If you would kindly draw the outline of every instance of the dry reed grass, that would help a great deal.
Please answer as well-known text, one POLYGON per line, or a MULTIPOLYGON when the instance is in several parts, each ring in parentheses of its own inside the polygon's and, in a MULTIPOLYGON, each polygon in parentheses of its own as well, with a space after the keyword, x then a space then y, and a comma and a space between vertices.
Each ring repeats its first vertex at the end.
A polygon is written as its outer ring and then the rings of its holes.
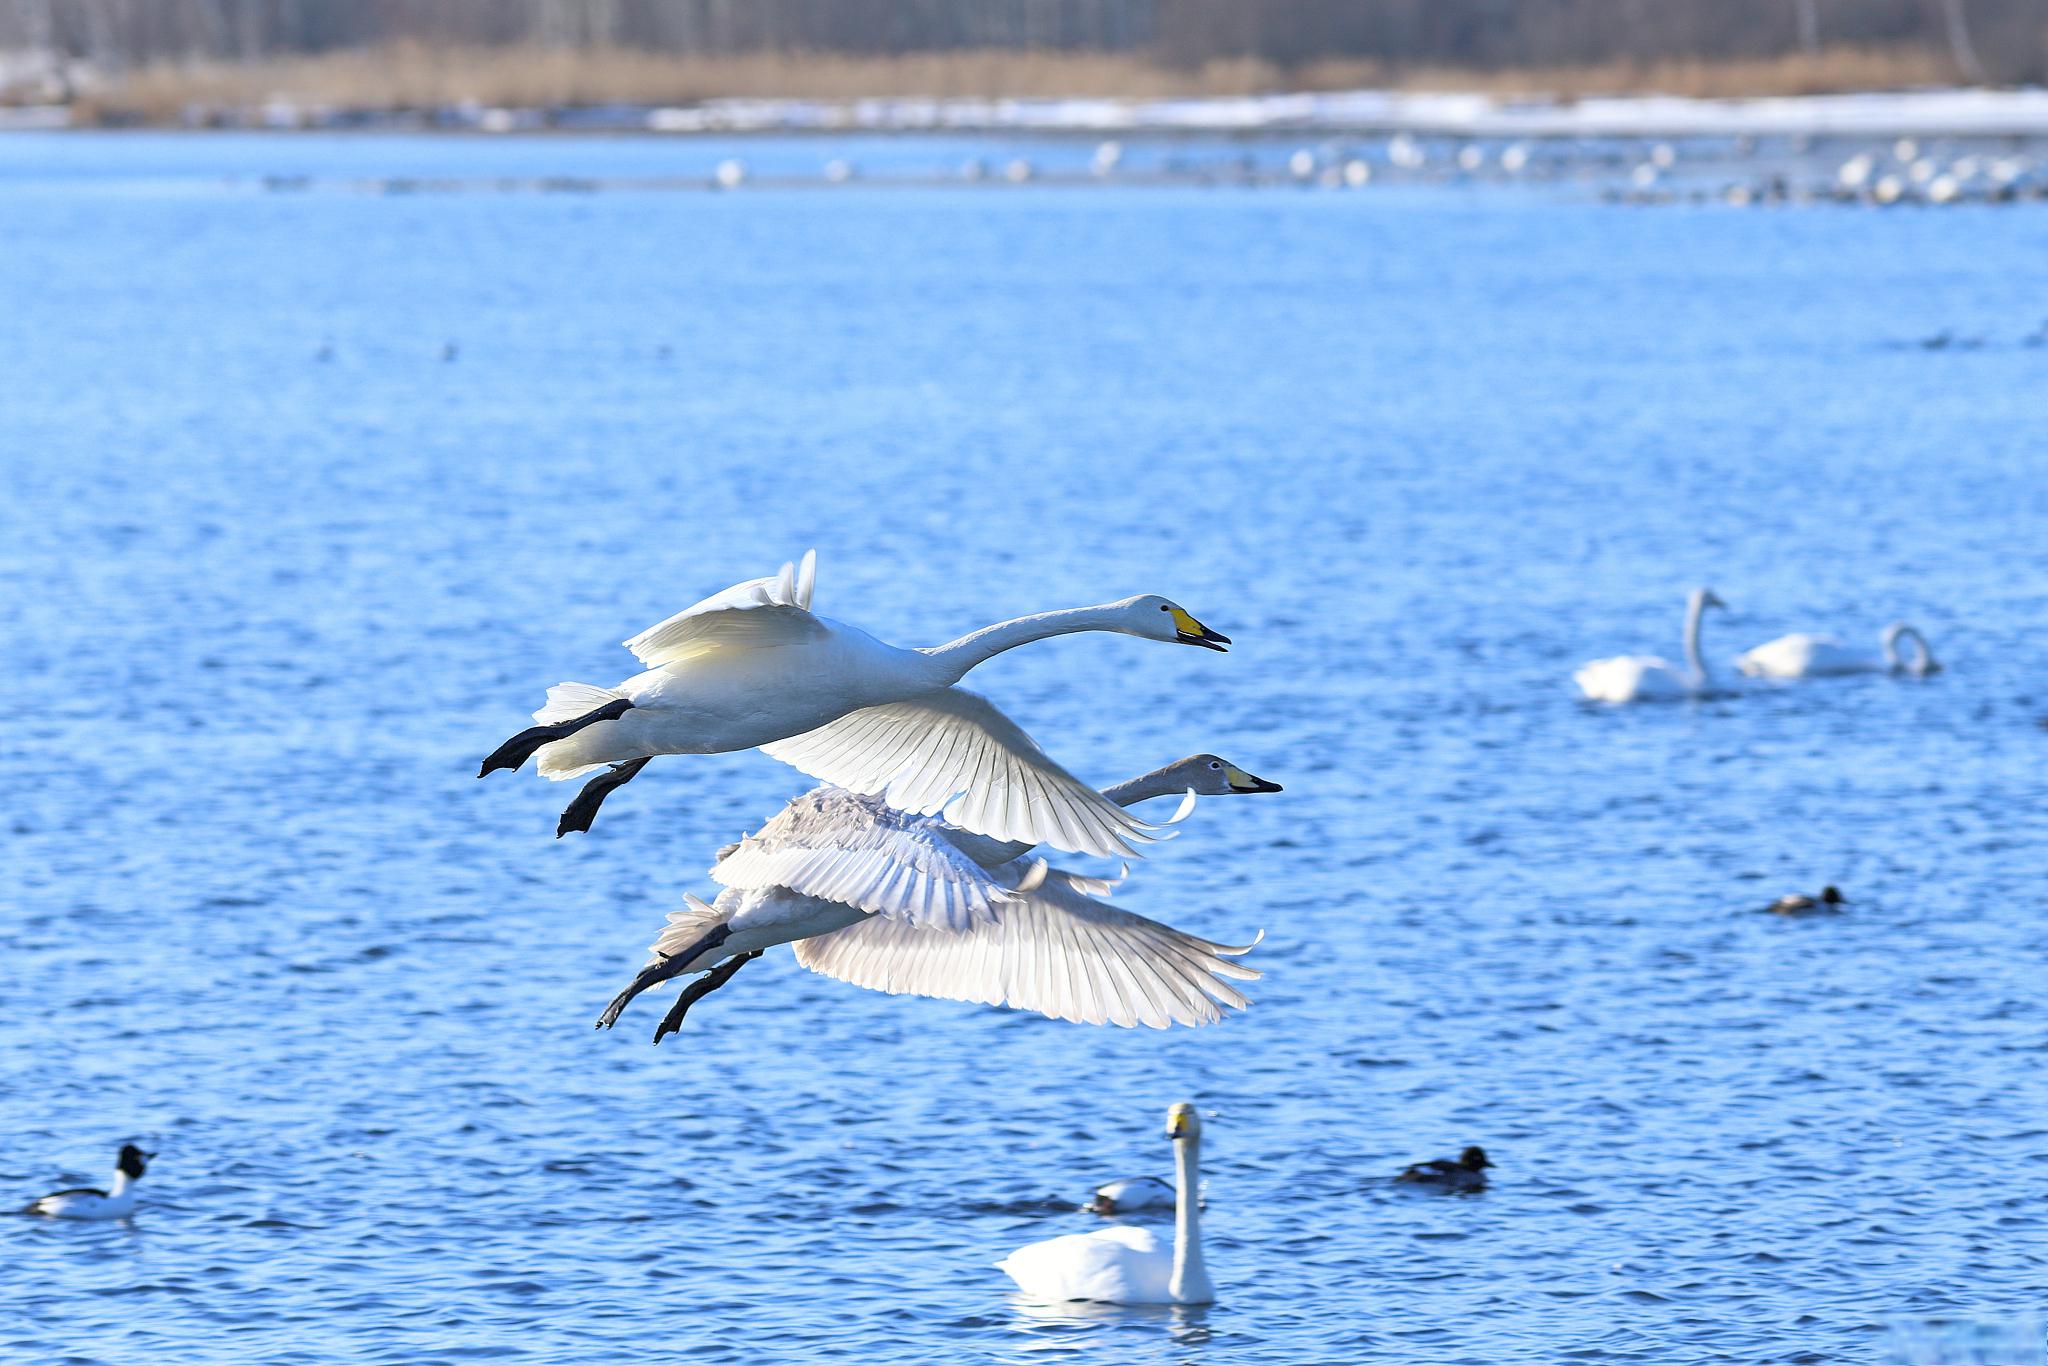
POLYGON ((599 104, 672 105, 726 97, 849 99, 864 97, 1167 97, 1367 88, 1577 95, 1650 91, 1692 96, 1746 96, 1895 88, 1955 81, 1958 73, 1943 54, 1916 48, 1846 49, 1752 61, 1667 62, 1503 71, 1392 68, 1370 61, 1340 60, 1283 68, 1253 58, 1218 62, 1194 69, 1175 69, 1130 55, 1055 52, 972 51, 880 58, 768 53, 715 58, 675 56, 620 49, 456 48, 405 43, 378 48, 239 64, 208 62, 150 64, 107 81, 79 104, 79 121, 177 122, 189 109, 248 109, 278 98, 305 107, 357 110, 423 109, 466 102, 514 108, 599 104))

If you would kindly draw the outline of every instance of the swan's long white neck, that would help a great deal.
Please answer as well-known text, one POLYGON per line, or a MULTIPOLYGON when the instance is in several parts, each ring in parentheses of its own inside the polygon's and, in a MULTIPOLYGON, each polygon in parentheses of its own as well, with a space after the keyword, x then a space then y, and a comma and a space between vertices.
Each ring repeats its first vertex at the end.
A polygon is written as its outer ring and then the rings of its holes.
POLYGON ((1689 671, 1696 686, 1703 687, 1708 680, 1709 672, 1700 647, 1701 626, 1706 603, 1704 595, 1695 593, 1689 601, 1684 634, 1684 648, 1689 671))
POLYGON ((1178 765, 1169 765, 1102 790, 1103 795, 1120 806, 1129 807, 1144 801, 1165 796, 1182 796, 1191 784, 1178 779, 1178 765))
POLYGON ((1199 1133, 1176 1140, 1176 1235, 1169 1291, 1176 1302, 1202 1304, 1213 1302, 1213 1288, 1204 1265, 1199 1231, 1199 1133))
POLYGON ((1122 610, 1113 603, 1025 616, 992 625, 948 643, 919 651, 944 667, 948 683, 956 682, 971 669, 997 654, 1038 640, 1069 633, 1118 629, 1122 610))
POLYGON ((1931 651, 1924 637, 1915 627, 1902 623, 1889 626, 1883 634, 1882 645, 1885 665, 1892 672, 1904 671, 1919 674, 1927 673, 1934 662, 1931 651), (1899 653, 1897 642, 1903 638, 1909 638, 1913 641, 1916 654, 1909 665, 1899 653))

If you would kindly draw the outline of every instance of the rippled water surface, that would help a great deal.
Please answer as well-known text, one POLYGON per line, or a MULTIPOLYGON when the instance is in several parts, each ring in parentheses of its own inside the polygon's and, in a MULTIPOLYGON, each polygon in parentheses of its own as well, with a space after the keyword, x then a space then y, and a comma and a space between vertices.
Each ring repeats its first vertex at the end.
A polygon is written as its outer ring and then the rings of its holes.
POLYGON ((2047 348, 2022 344, 2048 312, 2040 212, 1631 210, 1546 191, 1309 193, 1045 188, 548 194, 261 193, 252 175, 652 173, 684 143, 104 137, 0 139, 0 604, 14 704, 0 744, 7 803, 0 1067, 7 1200, 102 1177, 126 1137, 161 1152, 130 1223, 0 1228, 0 1354, 11 1360, 520 1361, 1835 1362, 1880 1356, 1899 1322, 2028 1314, 2048 1277, 2043 623, 2048 610, 2047 348), (1212 800, 1119 891, 1120 904, 1224 940, 1265 928, 1253 1010, 1207 1031, 1118 1031, 843 987, 772 953, 650 1049, 663 992, 602 1035, 590 1023, 713 854, 806 783, 761 755, 658 760, 585 837, 551 838, 564 787, 474 771, 555 679, 624 677, 624 635, 817 545, 820 608, 903 643, 935 643, 1002 616, 1157 590, 1240 642, 1228 656, 1089 635, 1007 654, 973 677, 1070 766, 1103 783, 1204 748, 1286 784, 1284 796, 1212 800), (1072 1208, 1098 1179, 1170 1168, 1161 1112, 1182 1097, 1205 1108, 1213 1310, 1032 1310, 990 1264, 1017 1244, 1092 1225, 1072 1208), (1706 582, 1733 605, 1707 626, 1714 659, 1790 630, 1921 625, 1944 673, 1757 688, 1698 704, 1598 711, 1572 699, 1569 671, 1596 654, 1676 650, 1684 591, 1706 582), (1484 1196, 1416 1199, 1386 1176, 1475 1141, 1500 1165, 1484 1196), (1840 917, 1786 922, 1755 908, 1834 880, 1855 902, 1840 917))

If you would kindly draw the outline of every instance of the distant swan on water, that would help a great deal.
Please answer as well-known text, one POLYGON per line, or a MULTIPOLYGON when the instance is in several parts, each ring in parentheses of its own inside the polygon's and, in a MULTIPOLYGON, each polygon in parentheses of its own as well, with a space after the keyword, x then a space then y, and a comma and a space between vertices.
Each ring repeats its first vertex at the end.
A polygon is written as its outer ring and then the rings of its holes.
POLYGON ((564 813, 556 834, 587 829, 606 795, 631 779, 655 755, 726 752, 757 748, 828 783, 880 797, 903 812, 935 814, 976 833, 1104 856, 1136 856, 1134 844, 1149 839, 1146 826, 1056 764, 1016 728, 1008 743, 983 733, 973 698, 952 686, 971 669, 1003 651, 1065 633, 1111 632, 1223 651, 1230 642, 1168 599, 1152 595, 1004 621, 937 647, 904 650, 811 611, 816 552, 777 575, 745 582, 708 598, 625 641, 647 670, 610 689, 572 681, 552 687, 535 725, 508 740, 484 760, 479 777, 537 758, 540 774, 555 781, 601 770, 564 813))
MULTIPOLYGON (((678 1028, 691 1007, 771 946, 793 942, 799 963, 815 972, 873 990, 1014 1007, 1088 1024, 1202 1025, 1222 1019, 1224 1005, 1243 1009, 1250 1001, 1227 979, 1254 980, 1260 973, 1229 960, 1253 947, 1216 944, 1106 903, 1107 883, 1049 867, 1024 843, 991 840, 930 817, 909 816, 873 798, 826 786, 794 799, 758 832, 721 851, 711 876, 727 886, 713 905, 688 896, 653 947, 653 957, 597 1022, 608 1029, 640 992, 684 974, 705 974, 685 988, 655 1033, 656 1042, 678 1028)), ((1281 788, 1213 755, 1203 753, 1105 790, 1102 797, 1121 808, 1159 797, 1183 796, 1171 825, 1186 816, 1196 795, 1278 792, 1281 788)), ((991 733, 1007 722, 978 697, 991 733)))
POLYGON ((1203 1260, 1200 1236, 1199 1177, 1200 1118, 1193 1105, 1179 1102, 1167 1114, 1167 1136, 1174 1144, 1176 1161, 1174 1238, 1170 1247, 1148 1228, 1114 1226, 1025 1245, 996 1264, 1031 1298, 1049 1302, 1088 1301, 1117 1304, 1210 1304, 1216 1297, 1203 1260))
POLYGON ((1835 636, 1799 633, 1788 634, 1737 656, 1736 663, 1741 672, 1751 677, 1788 678, 1835 676, 1874 672, 1903 673, 1924 677, 1941 669, 1921 631, 1911 625, 1896 622, 1884 630, 1877 652, 1850 647, 1835 636), (1912 659, 1902 658, 1897 642, 1908 637, 1915 647, 1912 659))
POLYGON ((1700 648, 1701 621, 1706 608, 1727 606, 1710 588, 1697 588, 1689 596, 1684 630, 1685 670, 1660 657, 1640 655, 1597 659, 1582 666, 1572 675, 1582 694, 1589 700, 1617 703, 1694 698, 1706 692, 1709 682, 1708 669, 1700 648))

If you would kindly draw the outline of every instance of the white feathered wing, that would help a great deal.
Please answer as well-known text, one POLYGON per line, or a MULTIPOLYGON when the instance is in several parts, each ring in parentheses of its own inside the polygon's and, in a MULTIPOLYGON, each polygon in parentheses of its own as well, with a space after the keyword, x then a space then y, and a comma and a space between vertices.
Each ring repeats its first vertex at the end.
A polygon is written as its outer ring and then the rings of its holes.
POLYGON ((892 808, 920 815, 941 815, 951 824, 994 838, 1101 856, 1136 856, 1134 844, 1154 841, 1156 828, 1123 809, 1052 760, 1025 732, 983 696, 953 686, 913 699, 858 710, 809 732, 762 746, 764 752, 825 782, 882 799, 892 808))
POLYGON ((933 830, 934 821, 891 808, 880 799, 827 786, 794 798, 759 831, 726 850, 711 870, 713 879, 728 887, 751 890, 782 888, 928 927, 960 931, 993 918, 995 906, 1014 894, 1006 884, 933 830))
POLYGON ((1036 875, 1042 879, 1034 890, 1018 893, 996 907, 993 919, 953 932, 881 916, 794 944, 798 962, 812 971, 873 990, 1012 1007, 1081 1023, 1132 1026, 1206 1025, 1222 1018, 1223 1005, 1243 1009, 1251 1002, 1232 982, 1256 980, 1261 974, 1230 959, 1257 945, 1227 946, 1197 937, 1089 897, 1076 884, 1086 881, 1024 859, 997 870, 1004 883, 1015 886, 1036 875))

